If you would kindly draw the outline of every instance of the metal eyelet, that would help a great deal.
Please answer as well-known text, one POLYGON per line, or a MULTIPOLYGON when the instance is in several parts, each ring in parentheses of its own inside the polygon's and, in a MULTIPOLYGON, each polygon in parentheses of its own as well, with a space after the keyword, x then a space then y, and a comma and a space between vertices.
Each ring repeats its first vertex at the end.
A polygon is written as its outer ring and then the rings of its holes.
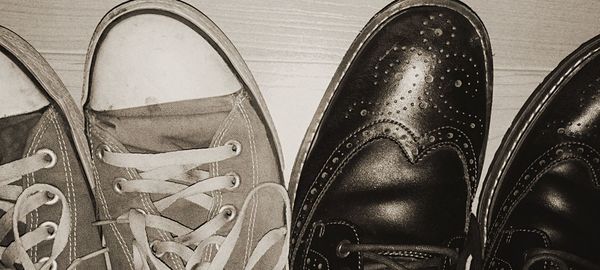
POLYGON ((156 249, 156 246, 155 245, 160 242, 159 240, 155 240, 150 243, 150 248, 152 252, 155 256, 160 258, 160 257, 164 256, 165 253, 158 253, 156 249))
POLYGON ((113 189, 116 193, 121 194, 123 194, 122 185, 123 182, 127 182, 128 180, 124 178, 120 177, 116 178, 115 178, 113 182, 113 189))
POLYGON ((104 152, 104 151, 109 152, 111 151, 109 147, 107 145, 101 144, 96 149, 96 157, 101 160, 103 160, 104 152))
POLYGON ((241 153, 242 149, 242 147, 241 143, 236 140, 231 140, 227 142, 226 141, 225 145, 230 145, 232 149, 232 150, 235 154, 235 156, 237 156, 241 153))
POLYGON ((241 182, 240 177, 237 173, 233 172, 229 172, 231 173, 227 173, 226 176, 228 176, 232 177, 231 183, 231 187, 228 187, 227 190, 234 190, 240 186, 241 182))
POLYGON ((347 240, 344 240, 340 241, 336 249, 336 255, 340 258, 345 258, 349 256, 350 254, 350 252, 349 251, 345 251, 343 245, 346 245, 351 243, 351 242, 347 240))
POLYGON ((236 208, 232 205, 226 205, 220 208, 219 213, 222 213, 224 216, 227 222, 229 222, 235 219, 236 217, 237 212, 236 208))
MULTIPOLYGON (((48 270, 56 270, 58 269, 58 265, 56 261, 54 261, 56 260, 52 261, 51 266, 48 270)), ((37 262, 43 264, 49 260, 49 257, 44 257, 42 258, 37 262)))
POLYGON ((51 192, 50 191, 46 191, 46 196, 49 200, 45 203, 43 204, 48 205, 52 205, 56 204, 59 200, 59 197, 51 192))
POLYGON ((40 227, 44 227, 46 228, 49 235, 46 238, 46 240, 51 240, 55 238, 57 233, 58 227, 59 226, 55 223, 51 221, 47 221, 40 224, 40 227))
POLYGON ((51 150, 46 148, 42 149, 40 149, 35 152, 39 154, 44 154, 45 156, 44 160, 48 162, 48 164, 43 167, 47 169, 55 166, 57 162, 57 157, 55 153, 51 150))

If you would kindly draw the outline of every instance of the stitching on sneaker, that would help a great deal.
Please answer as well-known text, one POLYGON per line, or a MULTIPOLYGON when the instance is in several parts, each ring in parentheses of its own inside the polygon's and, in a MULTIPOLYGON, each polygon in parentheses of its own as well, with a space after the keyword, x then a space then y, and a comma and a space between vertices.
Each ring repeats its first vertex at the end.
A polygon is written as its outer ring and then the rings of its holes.
POLYGON ((51 113, 50 116, 51 117, 50 122, 53 124, 57 134, 59 145, 59 147, 63 156, 62 160, 66 183, 67 193, 67 202, 68 202, 71 214, 71 220, 69 221, 72 225, 72 229, 69 238, 69 261, 72 262, 77 256, 77 207, 75 198, 74 193, 72 172, 63 133, 59 126, 57 117, 55 113, 51 113))
MULTIPOLYGON (((28 156, 33 155, 34 151, 39 145, 43 136, 46 132, 49 126, 48 121, 48 114, 45 112, 41 119, 39 120, 40 124, 38 129, 35 134, 31 145, 26 154, 28 156)), ((30 213, 27 217, 28 223, 28 230, 31 232, 33 229, 34 224, 39 224, 38 213, 37 209, 30 213)), ((26 182, 28 187, 36 183, 35 176, 34 172, 25 176, 26 178, 26 182)), ((37 246, 35 246, 30 249, 29 253, 33 261, 37 261, 37 246)), ((51 111, 51 108, 47 109, 51 111)))
MULTIPOLYGON (((236 111, 232 109, 228 116, 224 121, 223 128, 215 137, 214 144, 220 145, 224 137, 229 131, 235 119, 237 119, 237 115, 236 111)), ((209 218, 213 218, 218 212, 223 200, 221 191, 216 191, 212 192, 213 198, 213 206, 208 215, 209 218)), ((212 170, 212 175, 217 175, 219 172, 219 162, 214 162, 209 165, 210 170, 212 170)), ((205 249, 204 254, 204 260, 207 261, 213 256, 213 252, 215 249, 214 247, 205 249)))
MULTIPOLYGON (((104 143, 112 148, 117 150, 124 153, 124 148, 116 144, 114 139, 108 135, 101 132, 102 130, 96 132, 99 138, 101 138, 104 143)), ((157 213, 152 206, 152 203, 149 198, 148 194, 139 194, 140 198, 145 210, 149 213, 153 214, 157 214, 157 213)), ((181 261, 173 254, 166 254, 171 260, 176 268, 182 269, 181 261)), ((132 169, 126 169, 128 176, 132 179, 138 179, 140 178, 139 174, 132 169)), ((170 239, 168 235, 164 232, 160 230, 156 230, 158 234, 163 241, 166 241, 170 239)))
MULTIPOLYGON (((108 219, 113 219, 107 206, 108 205, 101 186, 100 182, 99 175, 95 162, 95 158, 92 157, 91 160, 93 171, 94 180, 96 183, 96 191, 98 194, 98 198, 100 198, 101 203, 104 214, 108 219)), ((113 233, 119 244, 124 253, 129 265, 132 270, 134 269, 133 262, 131 256, 131 252, 128 247, 125 243, 124 239, 121 233, 114 223, 109 225, 113 233)), ((96 133, 98 132, 92 129, 91 121, 87 121, 87 126, 88 140, 93 152, 96 149, 94 145, 93 135, 92 133, 96 133)))
MULTIPOLYGON (((242 103, 246 100, 247 96, 245 94, 240 100, 237 106, 245 120, 248 131, 248 136, 250 143, 251 152, 252 168, 252 182, 253 180, 252 188, 256 187, 257 183, 257 175, 258 173, 256 161, 257 155, 256 150, 256 146, 254 134, 254 130, 251 124, 248 116, 246 112, 242 103)), ((252 245, 253 239, 254 230, 256 221, 256 216, 258 204, 258 197, 256 194, 253 199, 253 203, 248 230, 246 249, 244 260, 244 266, 247 262, 247 260, 250 255, 250 250, 252 245)))

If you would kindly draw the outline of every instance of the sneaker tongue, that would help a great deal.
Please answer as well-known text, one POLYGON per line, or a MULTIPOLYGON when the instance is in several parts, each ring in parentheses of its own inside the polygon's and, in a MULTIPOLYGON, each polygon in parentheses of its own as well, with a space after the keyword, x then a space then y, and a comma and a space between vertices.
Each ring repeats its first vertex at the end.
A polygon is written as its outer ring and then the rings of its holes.
POLYGON ((101 126, 109 132, 132 153, 158 153, 188 149, 205 148, 209 146, 217 129, 232 109, 232 95, 219 97, 170 103, 157 104, 148 106, 102 112, 96 112, 96 118, 101 126))
MULTIPOLYGON (((0 165, 15 161, 22 158, 29 144, 32 140, 33 132, 41 118, 43 113, 46 109, 44 109, 29 113, 2 118, 0 118, 0 165)), ((13 233, 9 232, 3 239, 0 239, 0 246, 7 246, 14 241, 13 233)), ((21 235, 28 231, 25 223, 19 222, 18 224, 18 228, 21 235)), ((0 218, 6 213, 0 209, 0 218)), ((20 185, 22 181, 17 181, 11 184, 20 185)))
POLYGON ((34 126, 38 123, 42 115, 42 112, 37 111, 31 113, 8 117, 4 118, 0 118, 0 165, 8 163, 22 158, 26 147, 29 135, 34 126))
MULTIPOLYGON (((217 130, 231 111, 233 104, 233 95, 159 104, 128 109, 100 112, 96 112, 96 118, 101 126, 122 144, 132 153, 156 153, 209 147, 217 130)), ((167 217, 178 221, 189 227, 194 228, 207 221, 208 211, 196 205, 183 200, 179 200, 161 214, 167 217)), ((153 194, 152 201, 157 200, 165 196, 153 194)), ((208 171, 208 164, 204 164, 200 168, 208 171)))

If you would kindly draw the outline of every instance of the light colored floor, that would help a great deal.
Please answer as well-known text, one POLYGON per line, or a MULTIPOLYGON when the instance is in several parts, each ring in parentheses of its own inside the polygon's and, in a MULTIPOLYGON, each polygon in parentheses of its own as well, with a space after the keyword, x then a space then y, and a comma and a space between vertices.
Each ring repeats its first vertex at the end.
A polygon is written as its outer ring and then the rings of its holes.
MULTIPOLYGON (((266 99, 281 138, 288 175, 306 128, 327 85, 346 50, 356 35, 372 15, 387 4, 388 0, 319 0, 281 1, 275 0, 227 1, 190 0, 188 2, 202 11, 218 24, 234 43, 248 63, 266 99)), ((486 165, 490 162, 494 152, 512 119, 528 96, 548 73, 567 55, 585 41, 600 33, 600 0, 466 0, 468 4, 478 13, 488 28, 494 53, 495 81, 493 112, 486 165)), ((64 0, 42 1, 0 0, 0 24, 20 34, 38 49, 58 72, 77 101, 81 95, 83 63, 87 46, 96 25, 103 15, 121 1, 109 0, 64 0)))

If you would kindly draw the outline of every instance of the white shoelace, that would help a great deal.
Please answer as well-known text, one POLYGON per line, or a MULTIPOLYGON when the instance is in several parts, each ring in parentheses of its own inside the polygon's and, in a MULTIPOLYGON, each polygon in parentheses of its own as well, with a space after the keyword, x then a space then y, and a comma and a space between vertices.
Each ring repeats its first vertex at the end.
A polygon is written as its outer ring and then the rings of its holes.
MULTIPOLYGON (((21 264, 25 270, 49 269, 54 270, 58 268, 56 258, 60 255, 67 245, 70 232, 71 217, 67 201, 63 193, 56 187, 46 184, 35 184, 25 189, 20 186, 10 184, 21 179, 22 176, 44 169, 51 168, 56 164, 57 157, 51 150, 41 149, 31 156, 8 163, 0 166, 0 209, 6 213, 0 218, 0 239, 4 239, 9 232, 13 230, 14 241, 6 247, 0 247, 0 261, 4 267, 11 267, 15 264, 21 264), (44 205, 53 205, 60 201, 62 205, 61 214, 58 225, 51 221, 42 222, 36 229, 21 236, 18 229, 18 223, 23 222, 28 214, 44 205), (28 255, 27 251, 42 242, 54 240, 50 256, 42 258, 34 263, 28 255)), ((74 260, 67 269, 72 269, 83 261, 106 252, 104 249, 74 260)))
MULTIPOLYGON (((248 193, 239 213, 233 205, 224 205, 215 217, 194 229, 189 228, 176 221, 157 215, 149 214, 139 209, 132 209, 113 220, 99 221, 95 225, 103 225, 113 223, 128 223, 134 237, 133 250, 133 259, 136 270, 150 269, 149 264, 160 270, 171 269, 158 258, 172 252, 186 262, 186 269, 222 270, 228 261, 240 235, 245 215, 254 195, 261 190, 270 189, 277 191, 284 201, 286 224, 282 227, 271 230, 261 237, 243 269, 251 270, 272 246, 283 240, 282 250, 274 269, 279 270, 287 266, 289 243, 289 225, 291 221, 290 203, 285 187, 274 183, 266 183, 257 186, 248 193), (147 227, 158 229, 176 236, 170 241, 154 241, 150 244, 146 231, 147 227), (218 251, 211 262, 203 262, 205 249, 212 245, 218 245, 218 251), (236 221, 227 237, 216 235, 219 230, 236 219, 236 221)), ((241 178, 235 173, 210 178, 209 172, 197 169, 201 165, 233 158, 241 153, 241 145, 235 141, 231 141, 222 146, 203 149, 184 150, 155 154, 114 153, 105 147, 99 156, 106 163, 117 167, 138 169, 142 179, 128 180, 124 178, 116 178, 113 187, 117 193, 143 193, 162 194, 167 196, 153 202, 160 213, 181 198, 209 211, 213 204, 213 198, 209 194, 214 191, 234 191, 240 184, 241 178)))

